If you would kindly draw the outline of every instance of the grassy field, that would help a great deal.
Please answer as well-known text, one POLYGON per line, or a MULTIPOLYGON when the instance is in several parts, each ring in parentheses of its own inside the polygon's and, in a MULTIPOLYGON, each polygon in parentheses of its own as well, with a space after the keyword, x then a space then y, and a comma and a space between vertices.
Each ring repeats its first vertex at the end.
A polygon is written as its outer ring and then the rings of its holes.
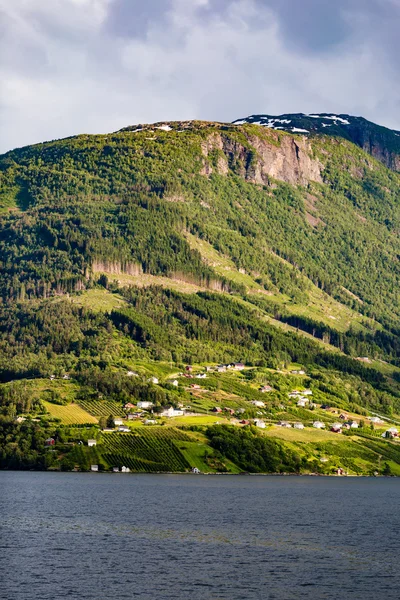
POLYGON ((292 428, 288 428, 273 426, 271 428, 265 431, 264 435, 271 437, 275 437, 286 441, 295 442, 320 442, 331 441, 335 443, 340 443, 342 439, 346 442, 349 438, 345 438, 341 434, 337 434, 327 431, 308 427, 303 430, 300 430, 292 428))
POLYGON ((42 403, 46 410, 54 418, 60 419, 63 425, 88 424, 97 424, 99 420, 90 414, 78 405, 73 403, 66 405, 58 405, 42 400, 42 403))
POLYGON ((97 312, 107 312, 119 308, 125 304, 126 304, 125 300, 117 294, 112 293, 103 288, 92 288, 94 289, 87 290, 77 295, 69 297, 71 303, 78 305, 97 312))

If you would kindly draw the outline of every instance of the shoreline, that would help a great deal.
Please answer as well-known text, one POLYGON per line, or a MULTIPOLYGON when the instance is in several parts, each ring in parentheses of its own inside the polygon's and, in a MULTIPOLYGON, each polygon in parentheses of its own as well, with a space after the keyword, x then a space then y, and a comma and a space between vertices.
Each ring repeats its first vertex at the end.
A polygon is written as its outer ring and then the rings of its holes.
POLYGON ((379 478, 390 479, 396 479, 400 477, 396 475, 366 475, 348 474, 344 475, 332 474, 306 473, 252 473, 248 472, 234 473, 226 473, 220 472, 212 473, 203 472, 199 473, 183 472, 138 472, 132 471, 128 473, 107 471, 71 471, 51 470, 29 469, 0 469, 0 474, 4 472, 21 473, 42 473, 65 474, 105 475, 144 476, 152 475, 157 476, 166 475, 202 477, 208 476, 251 477, 284 477, 297 478, 301 477, 324 478, 356 478, 375 479, 379 478))

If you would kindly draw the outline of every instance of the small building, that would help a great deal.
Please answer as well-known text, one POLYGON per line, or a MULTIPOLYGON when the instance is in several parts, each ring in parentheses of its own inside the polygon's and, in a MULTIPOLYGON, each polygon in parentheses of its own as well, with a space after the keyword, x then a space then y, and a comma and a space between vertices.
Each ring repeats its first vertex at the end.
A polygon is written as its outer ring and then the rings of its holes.
POLYGON ((342 414, 339 415, 339 419, 344 420, 348 419, 347 418, 347 417, 346 415, 342 413, 342 414))
POLYGON ((191 384, 190 387, 190 389, 200 390, 201 388, 201 386, 197 384, 191 384))
POLYGON ((94 472, 98 472, 99 468, 97 464, 92 464, 90 468, 90 470, 94 472))
POLYGON ((119 473, 119 467, 113 467, 112 470, 113 472, 118 473, 119 473))
POLYGON ((211 366, 206 366, 206 372, 211 372, 213 371, 213 367, 211 366))
POLYGON ((115 417, 114 420, 114 425, 117 426, 122 426, 123 424, 123 419, 121 418, 115 417))
POLYGON ((121 471, 123 473, 129 473, 130 471, 130 469, 128 467, 122 466, 121 471))
POLYGON ((124 409, 127 410, 135 409, 137 407, 133 404, 131 403, 127 403, 124 405, 124 409))
POLYGON ((179 384, 178 379, 177 381, 176 379, 172 381, 172 385, 175 387, 178 387, 179 384))
POLYGON ((55 445, 55 442, 54 438, 49 438, 45 440, 45 446, 50 447, 55 445))
POLYGON ((256 407, 261 408, 265 408, 265 403, 262 401, 255 400, 250 403, 256 407))
POLYGON ((330 408, 330 406, 326 404, 322 404, 320 408, 323 410, 329 410, 330 408))
POLYGON ((154 377, 149 378, 149 380, 148 381, 154 384, 158 384, 159 382, 158 378, 153 376, 154 377))
POLYGON ((298 423, 294 423, 293 427, 296 429, 301 430, 305 429, 304 428, 304 424, 300 422, 296 422, 298 423))
POLYGON ((221 408, 216 406, 216 408, 215 406, 212 410, 212 412, 218 413, 221 413, 222 411, 222 409, 221 408))
POLYGON ((92 447, 97 445, 97 443, 95 439, 88 439, 88 447, 92 447))
POLYGON ((138 374, 137 373, 132 371, 129 371, 125 374, 129 377, 138 377, 138 374))
POLYGON ((306 407, 307 403, 307 400, 301 399, 299 401, 298 399, 297 406, 300 407, 306 407))
POLYGON ((342 424, 340 423, 335 423, 330 427, 330 431, 334 433, 342 433, 342 424))
POLYGON ((304 396, 309 396, 313 395, 313 392, 309 389, 304 390, 302 393, 304 396))
POLYGON ((193 367, 189 365, 188 364, 185 368, 186 372, 191 372, 193 371, 193 367))
POLYGON ((387 438, 392 438, 390 439, 397 438, 399 435, 398 428, 392 427, 390 428, 382 434, 382 437, 387 438))
POLYGON ((315 428, 320 429, 324 429, 325 427, 325 423, 317 420, 318 421, 314 421, 313 426, 315 428))
POLYGON ((285 421, 279 421, 277 424, 277 426, 285 428, 291 428, 291 424, 289 422, 285 421))
POLYGON ((259 428, 265 429, 266 427, 266 425, 264 421, 260 419, 255 419, 254 421, 254 425, 259 428))
POLYGON ((179 416, 183 416, 184 412, 183 410, 176 409, 172 407, 167 407, 169 408, 166 408, 160 413, 162 417, 166 417, 170 418, 179 416))
POLYGON ((143 409, 143 410, 147 410, 151 409, 154 405, 153 402, 149 401, 140 401, 137 403, 137 407, 143 409))
POLYGON ((144 422, 145 425, 152 425, 157 423, 157 421, 153 419, 146 419, 144 422))
POLYGON ((234 415, 235 412, 234 409, 228 407, 224 407, 223 411, 224 409, 224 411, 229 413, 230 415, 234 415))
POLYGON ((249 425, 250 421, 248 420, 243 419, 243 420, 240 421, 240 424, 245 425, 249 425))
POLYGON ((297 398, 301 393, 299 392, 301 391, 295 390, 293 391, 289 393, 288 392, 288 397, 291 398, 297 398))
POLYGON ((129 432, 131 431, 129 427, 125 426, 119 426, 118 429, 119 432, 131 433, 129 432))
POLYGON ((359 427, 359 423, 355 421, 352 421, 349 423, 351 428, 354 429, 360 428, 359 427))
POLYGON ((196 378, 199 379, 203 379, 207 378, 207 375, 204 373, 196 375, 196 378))
POLYGON ((68 380, 70 379, 70 375, 69 374, 65 374, 64 376, 63 374, 63 378, 64 380, 68 380))
POLYGON ((217 368, 217 372, 220 373, 226 372, 227 369, 225 365, 219 365, 217 368))
POLYGON ((261 387, 259 391, 262 393, 265 393, 273 391, 273 389, 272 387, 268 385, 265 385, 261 387))
POLYGON ((379 417, 375 416, 369 418, 370 422, 374 424, 384 424, 384 420, 379 417))
POLYGON ((240 363, 236 363, 233 365, 234 369, 240 371, 244 369, 245 367, 245 365, 243 363, 239 362, 240 363))
POLYGON ((196 467, 192 467, 191 472, 195 474, 199 474, 200 472, 200 470, 196 467))

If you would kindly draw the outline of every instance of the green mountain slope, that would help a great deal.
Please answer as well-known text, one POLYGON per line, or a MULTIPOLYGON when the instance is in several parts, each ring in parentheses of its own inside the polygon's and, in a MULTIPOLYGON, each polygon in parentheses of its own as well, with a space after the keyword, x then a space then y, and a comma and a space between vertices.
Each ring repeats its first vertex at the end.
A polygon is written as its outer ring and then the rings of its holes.
MULTIPOLYGON (((67 425, 83 423, 91 402, 109 403, 89 412, 88 424, 116 406, 151 399, 156 408, 194 401, 190 386, 182 379, 177 389, 167 381, 187 364, 202 365, 245 361, 250 377, 241 383, 218 375, 196 393, 195 414, 204 415, 219 401, 236 410, 242 407, 251 419, 257 416, 250 402, 258 393, 252 382, 263 378, 262 369, 270 369, 268 379, 283 372, 282 381, 262 409, 272 424, 281 417, 300 418, 294 406, 286 406, 291 362, 303 365, 311 379, 306 383, 320 390, 321 401, 369 418, 374 411, 395 421, 400 410, 398 317, 400 176, 347 139, 316 134, 308 138, 250 124, 234 125, 204 122, 176 122, 130 127, 110 135, 80 136, 19 149, 0 157, 0 258, 2 273, 0 284, 0 392, 5 440, 17 417, 39 416, 41 429, 56 436, 60 451, 54 464, 87 464, 88 456, 77 451, 68 459, 69 450, 80 436, 66 431, 67 425), (70 412, 52 410, 52 405, 70 407, 70 412), (156 386, 148 381, 152 375, 160 379, 156 386)), ((0 464, 52 466, 34 434, 18 459, 15 442, 25 437, 19 425, 0 464)), ((213 458, 201 464, 218 471, 224 460, 211 432, 201 442, 213 458)), ((307 470, 307 464, 290 456, 282 468, 307 470)), ((234 462, 231 450, 224 457, 232 470, 249 467, 234 462)), ((189 446, 173 464, 187 464, 189 446)), ((312 421, 313 413, 307 409, 302 418, 312 421)), ((277 452, 275 445, 266 445, 263 451, 277 452)))

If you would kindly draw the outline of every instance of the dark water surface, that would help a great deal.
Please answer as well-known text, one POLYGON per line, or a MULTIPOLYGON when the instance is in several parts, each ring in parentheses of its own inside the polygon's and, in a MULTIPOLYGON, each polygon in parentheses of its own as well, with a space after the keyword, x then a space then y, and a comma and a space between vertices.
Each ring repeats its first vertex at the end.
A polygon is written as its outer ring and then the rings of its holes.
POLYGON ((57 600, 62 598, 92 600, 136 598, 186 600, 289 599, 400 599, 400 479, 226 476, 122 475, 0 472, 0 598, 8 600, 57 600))

